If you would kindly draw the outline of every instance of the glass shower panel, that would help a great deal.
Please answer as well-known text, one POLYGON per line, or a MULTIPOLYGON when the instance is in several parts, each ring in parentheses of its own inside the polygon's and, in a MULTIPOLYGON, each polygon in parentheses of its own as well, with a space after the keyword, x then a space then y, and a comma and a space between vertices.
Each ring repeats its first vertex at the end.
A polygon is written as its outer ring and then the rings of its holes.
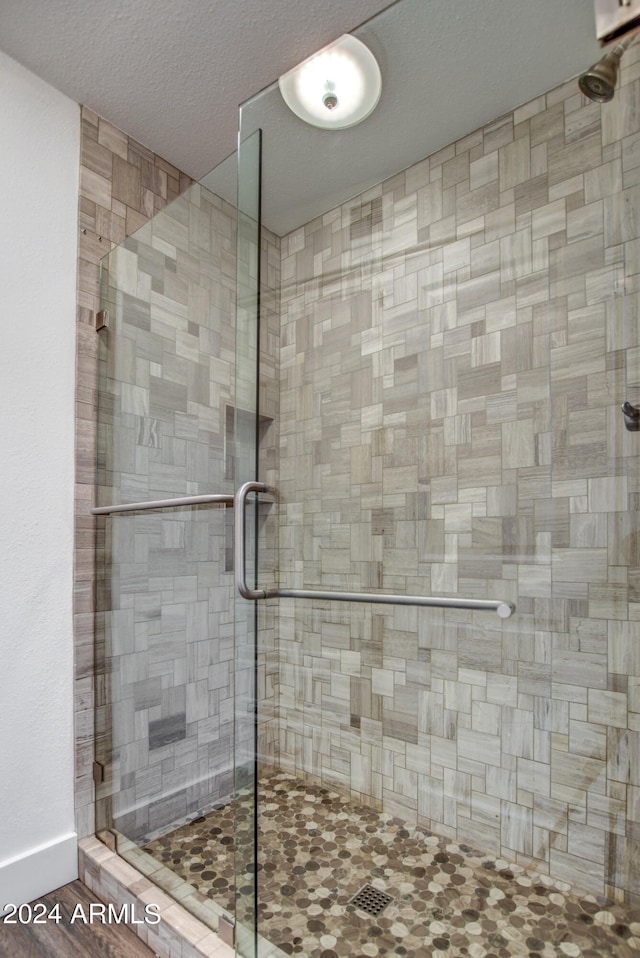
MULTIPOLYGON (((278 610, 278 745, 274 766, 263 770, 258 808, 261 933, 280 946, 289 939, 312 952, 347 937, 354 954, 371 943, 358 937, 351 899, 371 880, 424 902, 430 893, 408 870, 433 840, 442 856, 453 841, 497 850, 518 839, 517 810, 508 805, 518 756, 533 737, 533 712, 526 717, 514 675, 533 682, 538 666, 527 581, 535 574, 550 576, 550 556, 543 538, 535 542, 528 503, 519 517, 515 483, 521 469, 524 492, 549 482, 550 462, 527 423, 521 427, 512 376, 534 362, 527 331, 519 330, 510 286, 471 280, 462 261, 444 273, 442 251, 429 245, 429 231, 452 230, 434 196, 442 184, 441 162, 400 173, 339 203, 331 200, 307 220, 290 221, 296 203, 283 200, 313 153, 342 168, 331 185, 351 196, 342 178, 357 175, 357 157, 349 156, 350 133, 326 133, 297 125, 288 162, 273 159, 274 136, 265 135, 265 223, 280 232, 280 393, 278 481, 280 589, 386 593, 516 602, 517 614, 507 622, 488 611, 388 607, 283 597, 278 610)), ((247 105, 247 122, 279 114, 275 87, 247 105)), ((548 413, 527 381, 521 400, 535 411, 536 431, 543 431, 548 413)), ((548 394, 548 369, 530 374, 541 395, 548 394)))
MULTIPOLYGON (((440 206, 422 207, 419 197, 432 187, 428 163, 401 173, 282 237, 281 317, 288 348, 281 357, 281 429, 288 442, 281 444, 279 495, 283 514, 291 517, 280 539, 280 586, 514 601, 516 614, 505 621, 492 612, 368 606, 343 611, 335 604, 294 604, 286 616, 281 602, 281 766, 342 795, 344 816, 359 818, 351 833, 360 863, 370 858, 368 826, 391 838, 404 822, 407 861, 416 854, 414 829, 430 829, 442 840, 496 850, 517 839, 514 808, 508 805, 518 754, 533 741, 533 723, 515 689, 539 672, 528 582, 551 571, 544 539, 535 540, 529 504, 515 495, 519 468, 523 492, 549 485, 550 461, 534 447, 533 428, 518 421, 518 400, 509 377, 527 361, 514 313, 507 304, 482 303, 482 283, 470 283, 456 300, 455 270, 445 279, 441 253, 418 241, 419 215, 425 232, 440 206), (379 817, 366 825, 354 806, 370 807, 379 817), (491 333, 496 319, 504 332, 491 333)), ((399 861, 391 866, 375 863, 375 868, 353 869, 335 897, 349 928, 347 901, 373 876, 420 899, 425 892, 399 861)), ((548 370, 534 373, 541 397, 548 391, 548 370)), ((542 429, 549 411, 541 402, 534 414, 542 429)))
MULTIPOLYGON (((382 164, 366 183, 356 143, 370 144, 376 112, 359 129, 325 132, 287 115, 275 84, 245 106, 243 118, 265 136, 263 223, 277 234, 280 252, 279 590, 369 591, 502 600, 516 604, 515 615, 503 621, 488 612, 395 609, 283 598, 279 603, 278 714, 277 786, 265 776, 261 834, 273 833, 268 805, 289 796, 312 859, 321 844, 310 785, 336 792, 355 843, 354 802, 398 821, 432 830, 441 842, 467 846, 594 894, 628 901, 637 878, 637 772, 638 432, 627 431, 620 406, 638 403, 637 224, 621 215, 636 198, 638 121, 627 106, 637 92, 637 54, 623 69, 619 99, 605 106, 584 103, 575 83, 567 83, 468 133, 403 170, 382 164)), ((404 45, 423 4, 400 2, 355 32, 375 51, 404 45)), ((345 906, 344 888, 337 880, 322 901, 300 893, 313 909, 345 906)), ((265 928, 294 911, 285 901, 267 917, 265 928)), ((319 936, 331 937, 329 921, 310 913, 319 936)), ((345 876, 336 852, 326 880, 345 876)), ((295 901, 301 890, 292 876, 283 897, 295 901)), ((407 116, 406 134, 419 140, 421 126, 407 116)), ((398 143, 386 128, 378 131, 380 145, 398 143)), ((270 862, 269 839, 263 837, 259 861, 270 862)))
POLYGON ((236 673, 236 615, 233 578, 232 506, 239 441, 236 392, 236 306, 237 216, 235 204, 197 183, 105 258, 102 273, 102 305, 108 316, 100 334, 98 506, 150 503, 150 508, 98 517, 99 553, 96 740, 98 833, 124 856, 208 924, 229 938, 235 919, 234 829, 237 812, 234 757, 236 714, 250 714, 251 703, 240 704, 239 696, 251 693, 236 673), (167 500, 218 495, 224 501, 181 505, 167 500))

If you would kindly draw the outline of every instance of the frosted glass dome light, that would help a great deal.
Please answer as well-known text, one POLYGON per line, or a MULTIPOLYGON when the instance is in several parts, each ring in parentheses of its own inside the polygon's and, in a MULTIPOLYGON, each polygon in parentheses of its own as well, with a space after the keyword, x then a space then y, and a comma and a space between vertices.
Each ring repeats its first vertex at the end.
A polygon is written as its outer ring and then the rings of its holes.
POLYGON ((381 95, 381 73, 375 57, 364 43, 349 34, 345 34, 279 78, 279 87, 286 104, 296 115, 309 124, 326 129, 344 129, 355 125, 365 119, 375 108, 381 95))

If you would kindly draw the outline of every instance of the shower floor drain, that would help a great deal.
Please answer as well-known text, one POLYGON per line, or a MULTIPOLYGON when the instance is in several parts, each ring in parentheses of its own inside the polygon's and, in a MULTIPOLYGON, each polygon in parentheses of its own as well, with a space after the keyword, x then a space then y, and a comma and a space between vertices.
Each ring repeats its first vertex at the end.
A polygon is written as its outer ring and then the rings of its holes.
POLYGON ((366 884, 348 903, 357 907, 372 917, 378 917, 392 900, 392 896, 380 891, 370 884, 366 884))

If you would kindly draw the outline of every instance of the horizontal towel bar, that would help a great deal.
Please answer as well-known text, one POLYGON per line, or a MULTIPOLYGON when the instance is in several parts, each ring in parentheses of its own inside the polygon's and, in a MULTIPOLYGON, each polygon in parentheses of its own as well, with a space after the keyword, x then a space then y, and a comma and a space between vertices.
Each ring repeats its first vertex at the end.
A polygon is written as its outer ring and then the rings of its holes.
POLYGON ((275 593, 269 592, 267 597, 274 595, 284 598, 316 599, 320 600, 386 604, 457 609, 464 609, 484 611, 494 611, 502 618, 509 618, 515 610, 515 604, 499 600, 470 599, 453 597, 423 596, 407 594, 377 594, 349 592, 337 592, 306 590, 288 590, 278 589, 275 593))
POLYGON ((276 597, 384 604, 494 611, 502 618, 509 618, 515 610, 515 606, 511 603, 499 600, 467 599, 463 598, 393 594, 317 591, 313 590, 253 589, 247 585, 245 563, 245 508, 248 494, 252 492, 275 495, 274 490, 265 484, 257 482, 247 482, 238 491, 235 498, 234 531, 235 547, 235 576, 237 589, 244 598, 254 600, 276 597))
POLYGON ((96 507, 90 510, 92 515, 98 516, 102 515, 106 516, 121 513, 156 510, 170 508, 210 504, 220 504, 233 505, 235 496, 224 494, 210 494, 159 500, 121 504, 112 506, 96 507))

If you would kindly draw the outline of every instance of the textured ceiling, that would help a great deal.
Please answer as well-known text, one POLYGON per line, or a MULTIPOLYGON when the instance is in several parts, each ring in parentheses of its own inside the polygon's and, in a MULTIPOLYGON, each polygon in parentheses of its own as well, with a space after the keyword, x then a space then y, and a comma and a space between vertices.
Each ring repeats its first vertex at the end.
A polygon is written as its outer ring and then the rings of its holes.
MULTIPOLYGON (((285 105, 276 84, 251 99, 242 109, 242 135, 260 127, 263 132, 263 221, 280 236, 486 124, 582 72, 602 54, 595 37, 594 12, 589 0, 401 0, 353 31, 377 56, 383 79, 383 91, 377 109, 360 125, 343 131, 322 131, 299 120, 285 105)), ((225 195, 217 170, 210 187, 225 195)), ((230 187, 225 196, 231 200, 235 192, 230 187)))
POLYGON ((316 50, 389 5, 389 0, 105 0, 0 0, 0 49, 77 102, 86 105, 195 178, 200 178, 237 147, 237 106, 316 50))
MULTIPOLYGON (((282 234, 584 70, 599 57, 593 0, 382 0, 0 0, 0 48, 76 101, 86 105, 198 180, 236 149, 239 104, 249 100, 242 112, 245 129, 262 127, 264 140, 264 216, 267 226, 282 234), (345 32, 355 31, 379 59, 384 88, 378 108, 364 123, 350 130, 325 132, 306 125, 286 109, 275 82, 278 76, 345 32)), ((235 194, 233 159, 212 178, 210 186, 231 200, 235 194)))

